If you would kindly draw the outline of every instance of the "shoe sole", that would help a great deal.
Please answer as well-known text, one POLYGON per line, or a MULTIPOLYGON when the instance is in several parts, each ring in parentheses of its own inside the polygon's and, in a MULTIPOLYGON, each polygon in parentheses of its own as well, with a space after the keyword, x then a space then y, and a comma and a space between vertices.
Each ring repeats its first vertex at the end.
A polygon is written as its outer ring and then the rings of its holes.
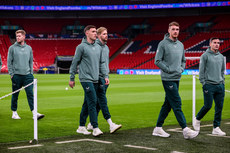
POLYGON ((192 139, 198 136, 199 132, 196 133, 196 134, 191 137, 183 137, 186 139, 192 139))
POLYGON ((20 118, 11 118, 17 120, 22 119, 20 118))
POLYGON ((45 117, 45 115, 41 115, 36 119, 39 120, 45 117))
POLYGON ((121 124, 119 127, 114 130, 109 133, 112 134, 119 130, 122 126, 121 124))
POLYGON ((80 132, 77 130, 76 132, 80 134, 86 135, 90 135, 91 133, 92 132, 88 133, 84 133, 80 132))
POLYGON ((166 138, 169 137, 170 137, 170 135, 168 136, 164 136, 159 134, 153 133, 152 134, 153 136, 157 136, 166 138))
POLYGON ((99 133, 101 134, 95 135, 93 134, 94 137, 99 137, 97 136, 103 135, 103 133, 99 133))
POLYGON ((212 133, 212 135, 219 136, 226 136, 226 133, 225 135, 221 135, 216 133, 212 133))

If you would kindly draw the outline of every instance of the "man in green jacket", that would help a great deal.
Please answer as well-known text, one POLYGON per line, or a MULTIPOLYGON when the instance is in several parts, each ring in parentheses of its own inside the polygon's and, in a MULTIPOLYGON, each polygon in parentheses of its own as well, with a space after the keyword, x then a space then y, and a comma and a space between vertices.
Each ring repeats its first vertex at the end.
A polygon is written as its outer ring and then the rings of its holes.
MULTIPOLYGON (((33 82, 34 77, 33 76, 33 55, 32 48, 28 45, 26 44, 25 39, 26 32, 23 30, 18 30, 15 32, 16 36, 16 42, 12 45, 9 47, 7 60, 8 70, 11 77, 12 85, 12 90, 15 91, 19 89, 23 86, 25 86, 33 82)), ((33 85, 31 85, 25 88, 28 102, 31 110, 33 114, 33 119, 35 116, 34 108, 34 104, 33 100, 34 98, 33 91, 33 85)), ((12 118, 15 119, 21 119, 17 113, 17 105, 19 92, 16 93, 12 95, 11 104, 11 110, 13 111, 12 118)), ((40 119, 44 117, 44 115, 39 113, 37 113, 37 119, 40 119)))
MULTIPOLYGON (((99 86, 97 96, 98 96, 97 111, 97 115, 99 112, 101 108, 102 112, 102 113, 104 117, 108 123, 110 127, 110 133, 114 133, 115 132, 122 127, 122 125, 118 125, 112 122, 111 116, 108 108, 106 94, 107 89, 109 85, 110 84, 105 84, 105 80, 102 73, 100 71, 99 76, 99 86)), ((105 60, 106 74, 109 74, 109 49, 107 45, 106 46, 108 39, 108 33, 106 28, 105 27, 101 27, 97 29, 97 34, 98 38, 96 41, 97 46, 98 45, 102 52, 102 58, 106 59, 105 60)), ((89 123, 87 127, 87 130, 92 130, 93 128, 91 124, 89 123)))
POLYGON ((105 62, 101 54, 101 50, 97 44, 95 43, 96 39, 96 27, 92 25, 89 25, 85 27, 84 32, 86 36, 87 37, 84 37, 81 44, 77 46, 76 50, 70 69, 70 78, 69 85, 72 89, 75 85, 75 75, 77 72, 77 66, 79 66, 79 79, 82 86, 84 90, 85 96, 80 116, 80 125, 76 132, 81 133, 87 135, 91 134, 91 132, 88 132, 85 126, 86 121, 88 114, 89 114, 91 125, 92 123, 93 129, 93 136, 98 136, 104 133, 98 128, 97 112, 96 109, 97 97, 97 93, 99 86, 98 79, 99 81, 99 72, 100 70, 105 80, 107 85, 109 82, 108 75, 106 74, 105 67, 105 62))
POLYGON ((213 129, 212 134, 221 136, 225 136, 227 134, 220 129, 221 118, 223 106, 225 94, 225 87, 224 83, 225 77, 224 78, 225 68, 225 64, 223 55, 219 52, 220 42, 221 41, 217 38, 215 37, 210 39, 210 46, 206 51, 201 57, 200 59, 199 72, 199 77, 200 81, 203 86, 204 104, 204 105, 198 113, 194 120, 193 125, 193 126, 196 131, 200 131, 200 121, 212 107, 213 100, 214 98, 215 106, 215 113, 213 125, 213 129))
POLYGON ((158 46, 157 51, 155 58, 155 63, 161 70, 161 77, 163 85, 165 92, 165 99, 164 104, 163 104, 158 118, 156 126, 153 131, 152 135, 157 136, 164 137, 168 137, 171 135, 167 133, 162 129, 162 128, 164 121, 168 115, 172 108, 176 117, 176 118, 180 125, 183 130, 183 134, 185 139, 190 139, 196 137, 198 134, 198 132, 194 131, 187 127, 186 122, 186 120, 181 108, 182 102, 181 104, 181 100, 178 90, 179 92, 179 83, 181 76, 181 74, 184 70, 186 62, 185 55, 184 47, 182 43, 177 39, 179 34, 179 24, 176 22, 171 22, 169 25, 168 34, 165 35, 164 40, 161 41, 158 46))

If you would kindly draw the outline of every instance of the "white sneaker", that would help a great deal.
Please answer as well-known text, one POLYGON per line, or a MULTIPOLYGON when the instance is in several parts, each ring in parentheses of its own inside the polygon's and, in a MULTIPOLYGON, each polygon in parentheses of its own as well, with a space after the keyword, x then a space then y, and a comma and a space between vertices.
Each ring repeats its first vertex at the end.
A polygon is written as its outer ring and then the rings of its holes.
MULTIPOLYGON (((43 114, 41 114, 37 112, 37 120, 39 120, 45 117, 45 115, 43 114)), ((31 112, 33 113, 33 120, 35 115, 34 114, 34 112, 31 112)))
POLYGON ((95 136, 95 137, 103 134, 103 132, 98 128, 93 128, 93 136, 95 136))
POLYGON ((222 131, 219 127, 215 127, 217 128, 213 128, 212 134, 215 135, 221 136, 225 136, 226 134, 226 133, 222 131))
POLYGON ((88 123, 87 128, 87 130, 93 130, 93 125, 92 127, 91 123, 88 123))
POLYGON ((90 135, 92 133, 88 131, 87 130, 85 126, 79 126, 79 128, 75 131, 78 133, 86 135, 90 135))
POLYGON ((166 137, 170 137, 170 134, 165 132, 162 127, 155 127, 152 134, 153 136, 166 137))
POLYGON ((110 132, 111 134, 114 133, 122 127, 121 123, 120 125, 113 123, 110 127, 110 132))
POLYGON ((196 119, 197 118, 194 118, 193 123, 193 127, 195 131, 200 131, 200 125, 201 121, 196 119))
POLYGON ((21 119, 17 113, 16 111, 13 111, 12 115, 12 119, 21 119))
POLYGON ((185 139, 191 139, 196 137, 199 133, 198 131, 191 130, 191 129, 187 127, 183 129, 183 134, 185 139))

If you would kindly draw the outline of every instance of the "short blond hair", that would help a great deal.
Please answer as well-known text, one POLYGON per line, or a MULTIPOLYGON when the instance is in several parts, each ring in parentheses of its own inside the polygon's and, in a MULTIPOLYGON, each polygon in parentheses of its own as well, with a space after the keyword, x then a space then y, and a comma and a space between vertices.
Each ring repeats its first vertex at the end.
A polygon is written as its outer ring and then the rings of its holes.
POLYGON ((99 35, 104 31, 106 30, 107 32, 107 28, 103 27, 101 27, 97 29, 97 35, 99 35))
POLYGON ((26 35, 26 32, 23 30, 18 30, 14 33, 16 34, 21 33, 22 35, 26 35))
POLYGON ((170 23, 169 22, 169 27, 173 26, 177 26, 180 27, 179 23, 175 21, 174 21, 170 23))

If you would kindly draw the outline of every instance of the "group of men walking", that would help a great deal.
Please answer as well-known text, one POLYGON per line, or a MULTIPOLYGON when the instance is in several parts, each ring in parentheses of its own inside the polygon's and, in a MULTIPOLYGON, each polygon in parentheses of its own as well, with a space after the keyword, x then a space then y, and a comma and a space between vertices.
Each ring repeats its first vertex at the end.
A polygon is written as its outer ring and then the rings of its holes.
POLYGON ((84 101, 80 115, 80 125, 78 129, 77 128, 77 133, 81 133, 87 135, 92 133, 87 131, 93 129, 93 136, 98 136, 104 133, 99 129, 97 117, 101 108, 104 117, 108 123, 110 127, 110 133, 113 133, 122 127, 122 125, 118 125, 112 122, 110 113, 108 108, 106 95, 106 91, 109 84, 109 80, 108 76, 109 70, 108 63, 109 65, 109 49, 107 45, 108 36, 107 29, 103 27, 96 29, 96 27, 92 25, 87 25, 84 30, 85 36, 82 40, 81 44, 77 46, 76 50, 70 69, 70 78, 69 85, 72 89, 74 87, 75 83, 74 79, 77 72, 77 66, 79 66, 79 79, 82 86, 84 90, 84 101), (88 125, 88 130, 87 130, 85 126, 88 115, 90 119, 90 125, 88 125))
MULTIPOLYGON (((179 83, 181 75, 185 68, 186 63, 184 45, 178 40, 180 24, 176 22, 171 22, 169 25, 168 32, 158 46, 155 58, 155 63, 161 70, 161 76, 162 82, 165 92, 165 99, 160 111, 156 126, 153 131, 152 136, 168 137, 171 135, 164 131, 162 127, 165 120, 172 108, 180 127, 183 129, 183 135, 185 139, 190 139, 194 138, 199 134, 200 128, 200 121, 211 108, 213 100, 215 101, 215 114, 212 134, 221 135, 227 135, 220 128, 221 117, 225 93, 224 78, 225 65, 223 55, 219 53, 220 40, 217 38, 210 38, 210 46, 207 50, 201 57, 199 69, 199 79, 203 86, 204 104, 194 120, 193 124, 194 130, 187 127, 186 120, 181 107, 182 103, 179 93, 179 83)), ((114 133, 123 126, 122 125, 113 123, 107 104, 106 92, 109 85, 109 49, 106 44, 108 40, 108 30, 104 27, 97 28, 92 25, 87 25, 84 30, 85 36, 80 44, 76 47, 76 51, 70 68, 70 78, 69 85, 72 89, 75 85, 75 74, 79 73, 79 80, 84 91, 84 100, 81 111, 80 116, 79 126, 76 132, 86 135, 92 134, 88 131, 93 129, 92 136, 98 136, 104 133, 98 127, 98 114, 101 109, 103 116, 110 126, 110 133, 114 133), (86 129, 86 120, 89 115, 90 122, 86 129)), ((7 61, 8 69, 11 78, 13 91, 20 89, 21 87, 33 82, 33 55, 32 48, 26 44, 25 39, 26 32, 23 30, 18 30, 16 33, 16 42, 9 48, 7 61)), ((12 95, 11 103, 12 117, 14 119, 21 119, 17 113, 17 104, 19 92, 12 95)), ((33 107, 33 84, 25 89, 28 101, 32 114, 34 114, 33 107)), ((38 113, 37 116, 32 115, 38 119, 44 118, 43 114, 38 113)), ((0 69, 2 64, 0 55, 0 69)))

